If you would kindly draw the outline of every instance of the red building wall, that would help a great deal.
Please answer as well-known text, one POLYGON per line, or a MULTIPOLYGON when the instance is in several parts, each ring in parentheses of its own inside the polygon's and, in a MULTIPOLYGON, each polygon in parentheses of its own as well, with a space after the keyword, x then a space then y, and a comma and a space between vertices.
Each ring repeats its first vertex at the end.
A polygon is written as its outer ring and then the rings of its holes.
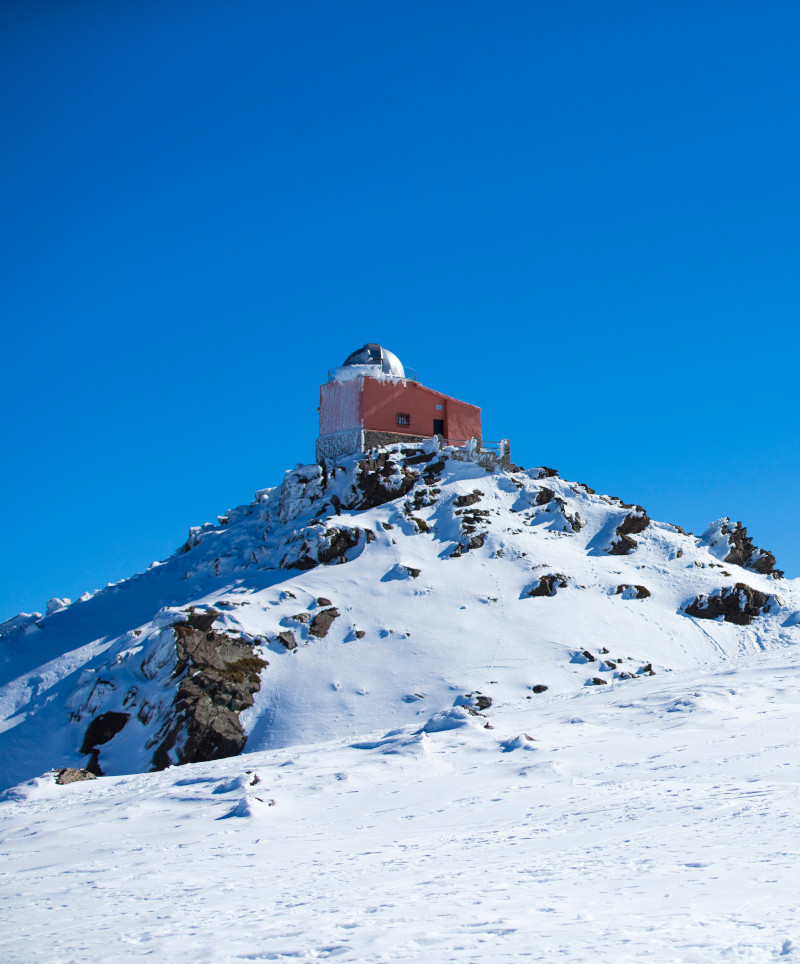
POLYGON ((403 380, 375 379, 367 377, 345 382, 330 382, 320 388, 320 436, 360 427, 374 431, 427 436, 434 435, 434 420, 442 419, 444 437, 454 441, 465 441, 473 437, 482 438, 480 408, 445 395, 414 382, 403 380), (398 413, 409 415, 408 425, 398 424, 398 413))

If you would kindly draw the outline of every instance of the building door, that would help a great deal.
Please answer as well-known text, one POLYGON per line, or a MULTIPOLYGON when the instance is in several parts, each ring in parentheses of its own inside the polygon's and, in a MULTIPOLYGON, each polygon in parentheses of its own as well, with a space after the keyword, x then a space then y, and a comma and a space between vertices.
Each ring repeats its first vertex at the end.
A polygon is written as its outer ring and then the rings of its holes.
POLYGON ((433 419, 433 435, 444 435, 444 419, 433 419))

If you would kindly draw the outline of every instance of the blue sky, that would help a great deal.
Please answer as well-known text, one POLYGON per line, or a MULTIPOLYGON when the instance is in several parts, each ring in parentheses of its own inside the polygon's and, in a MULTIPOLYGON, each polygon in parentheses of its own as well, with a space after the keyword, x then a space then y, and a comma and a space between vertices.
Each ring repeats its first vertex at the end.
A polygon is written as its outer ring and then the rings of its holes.
POLYGON ((319 386, 329 368, 366 341, 380 341, 417 369, 423 383, 482 406, 486 438, 510 437, 517 462, 546 465, 695 531, 722 514, 742 520, 792 577, 800 575, 797 420, 800 182, 798 118, 800 9, 796 3, 482 2, 131 2, 8 0, 0 6, 0 225, 3 441, 0 618, 113 582, 174 551, 189 529, 281 480, 284 469, 313 459, 319 386))

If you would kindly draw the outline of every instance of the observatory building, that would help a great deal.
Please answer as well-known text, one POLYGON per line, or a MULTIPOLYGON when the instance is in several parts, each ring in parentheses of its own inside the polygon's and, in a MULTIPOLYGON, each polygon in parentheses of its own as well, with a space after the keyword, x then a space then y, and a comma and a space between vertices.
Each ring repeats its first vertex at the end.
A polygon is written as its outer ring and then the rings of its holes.
POLYGON ((320 387, 319 430, 316 451, 318 461, 397 442, 416 442, 438 435, 451 444, 463 445, 472 438, 482 439, 480 407, 456 399, 420 384, 414 369, 406 369, 395 355, 378 344, 368 343, 348 356, 342 365, 328 372, 328 382, 320 387))

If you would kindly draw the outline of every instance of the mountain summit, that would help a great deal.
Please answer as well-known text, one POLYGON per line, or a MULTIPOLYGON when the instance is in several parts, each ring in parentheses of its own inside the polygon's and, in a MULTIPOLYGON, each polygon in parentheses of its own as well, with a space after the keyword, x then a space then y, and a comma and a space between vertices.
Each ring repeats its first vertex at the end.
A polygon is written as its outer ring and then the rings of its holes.
POLYGON ((642 686, 642 677, 703 665, 797 642, 800 596, 795 580, 783 579, 772 555, 754 546, 741 526, 721 518, 698 537, 673 524, 653 521, 642 507, 560 478, 551 468, 523 469, 474 442, 458 447, 434 438, 339 456, 288 471, 281 485, 257 492, 254 501, 191 531, 185 544, 165 562, 72 604, 53 599, 47 616, 21 614, 0 625, 0 754, 4 787, 58 766, 106 774, 144 771, 251 751, 347 737, 394 726, 446 727, 474 714, 488 728, 495 708, 568 697, 586 688, 642 686))

